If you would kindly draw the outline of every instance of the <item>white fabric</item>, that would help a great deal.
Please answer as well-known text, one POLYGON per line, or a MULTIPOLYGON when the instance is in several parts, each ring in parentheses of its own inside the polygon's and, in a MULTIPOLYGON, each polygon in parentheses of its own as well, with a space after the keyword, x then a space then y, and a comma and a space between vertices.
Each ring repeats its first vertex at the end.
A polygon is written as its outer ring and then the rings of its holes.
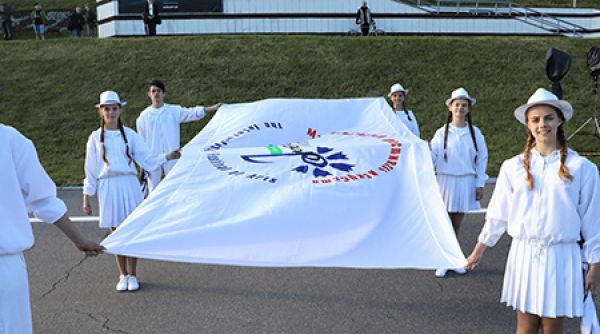
POLYGON ((37 154, 33 143, 13 128, 0 124, 0 230, 0 255, 7 254, 16 254, 28 249, 33 245, 34 241, 31 225, 28 218, 28 212, 32 212, 44 222, 53 223, 65 214, 66 208, 63 202, 56 197, 56 187, 39 162, 37 154))
POLYGON ((595 305, 591 291, 588 291, 585 298, 583 316, 581 321, 580 328, 581 334, 593 334, 600 333, 600 323, 597 314, 595 305))
POLYGON ((29 291, 27 270, 24 257, 22 253, 0 256, 0 333, 13 334, 28 334, 32 333, 32 324, 29 295, 29 291))
MULTIPOLYGON (((204 107, 200 106, 189 108, 181 107, 180 105, 164 104, 159 108, 148 107, 142 111, 136 121, 136 127, 138 132, 150 148, 152 154, 167 154, 175 150, 180 148, 180 123, 190 122, 202 119, 206 114, 204 107)), ((150 174, 151 182, 149 185, 150 190, 154 189, 160 179, 163 171, 165 175, 175 166, 176 160, 170 160, 160 168, 152 170, 147 170, 150 174)))
POLYGON ((476 199, 475 177, 470 175, 460 176, 455 176, 442 174, 438 174, 436 177, 442 198, 448 212, 453 213, 464 213, 480 209, 480 203, 476 199))
POLYGON ((418 123, 416 118, 413 112, 410 110, 406 112, 404 110, 400 110, 398 111, 394 111, 395 115, 402 121, 415 136, 420 137, 420 133, 418 123))
POLYGON ((514 309, 544 317, 580 317, 583 313, 583 278, 581 262, 581 252, 577 243, 560 243, 547 246, 513 238, 506 265, 501 301, 514 309))
POLYGON ((485 223, 478 240, 489 246, 495 245, 505 231, 513 238, 539 243, 547 246, 559 243, 572 243, 578 241, 582 235, 585 242, 583 249, 584 257, 588 263, 600 263, 600 180, 597 167, 587 159, 578 155, 575 151, 569 149, 566 164, 573 178, 572 182, 566 182, 559 178, 560 155, 558 151, 547 157, 541 156, 534 148, 530 155, 530 170, 535 182, 535 189, 529 190, 523 165, 523 153, 504 162, 501 167, 494 192, 488 206, 485 223))
POLYGON ((473 128, 478 147, 478 153, 475 149, 468 126, 460 128, 449 123, 446 154, 447 156, 447 162, 444 158, 444 126, 437 130, 430 143, 432 157, 436 174, 442 174, 459 176, 468 175, 472 175, 476 177, 476 187, 484 187, 488 176, 486 172, 488 157, 488 153, 486 143, 484 137, 479 129, 475 125, 473 128), (474 159, 477 154, 477 161, 474 159))
POLYGON ((99 220, 99 228, 105 228, 118 227, 143 200, 143 195, 136 175, 121 175, 99 179, 98 186, 99 220))
POLYGON ((163 181, 117 230, 102 242, 108 252, 130 256, 176 261, 255 266, 315 266, 377 268, 454 268, 464 266, 465 262, 437 188, 427 144, 411 134, 394 115, 384 99, 365 98, 342 100, 295 100, 277 99, 223 106, 207 126, 183 149, 182 158, 163 181), (283 144, 297 143, 291 147, 312 155, 297 154, 283 144), (313 165, 317 152, 322 168, 313 165))
POLYGON ((98 180, 117 176, 130 175, 137 175, 135 163, 148 170, 157 169, 167 161, 165 155, 152 155, 148 147, 141 137, 130 128, 125 127, 124 130, 128 141, 129 153, 132 159, 131 163, 126 153, 126 146, 124 138, 119 130, 104 130, 104 140, 105 154, 108 164, 103 160, 102 153, 102 144, 100 141, 100 129, 93 132, 89 137, 86 148, 85 171, 85 176, 83 188, 83 193, 90 196, 96 193, 98 186, 98 180))

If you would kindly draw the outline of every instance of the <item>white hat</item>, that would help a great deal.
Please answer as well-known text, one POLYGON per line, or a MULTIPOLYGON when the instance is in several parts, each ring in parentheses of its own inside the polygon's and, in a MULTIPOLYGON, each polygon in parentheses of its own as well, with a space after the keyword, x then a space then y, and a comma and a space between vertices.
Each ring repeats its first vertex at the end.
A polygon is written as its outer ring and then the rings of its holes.
POLYGON ((119 104, 122 106, 126 105, 128 103, 125 101, 121 101, 118 94, 116 92, 112 91, 104 91, 100 96, 100 103, 95 105, 98 108, 102 106, 103 105, 115 104, 119 104))
POLYGON ((525 114, 532 107, 538 105, 547 105, 552 106, 560 110, 562 114, 566 121, 572 118, 573 113, 573 109, 570 103, 563 100, 559 100, 557 96, 547 90, 543 88, 538 88, 532 96, 528 99, 527 104, 521 105, 514 111, 514 115, 520 123, 527 125, 525 114))
POLYGON ((476 104, 476 99, 469 96, 469 94, 463 87, 456 89, 451 93, 451 97, 450 98, 446 100, 446 106, 450 106, 453 100, 460 99, 464 99, 470 101, 470 105, 472 106, 476 104))
POLYGON ((388 97, 389 97, 393 96, 391 95, 397 92, 402 92, 406 95, 407 94, 409 90, 404 88, 400 83, 395 83, 397 84, 392 85, 389 92, 388 97))

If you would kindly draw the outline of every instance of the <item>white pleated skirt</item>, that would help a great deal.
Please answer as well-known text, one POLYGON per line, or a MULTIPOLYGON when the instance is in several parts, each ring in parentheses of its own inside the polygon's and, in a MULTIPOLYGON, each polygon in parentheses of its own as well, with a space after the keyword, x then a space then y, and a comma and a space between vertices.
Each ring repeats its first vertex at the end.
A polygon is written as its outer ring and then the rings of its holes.
POLYGON ((118 227, 128 216, 143 200, 143 196, 139 181, 135 175, 129 175, 113 176, 98 180, 99 223, 100 228, 107 228, 118 227))
POLYGON ((583 277, 580 246, 576 243, 561 243, 544 247, 525 241, 513 239, 509 253, 505 273, 501 301, 516 310, 542 317, 554 318, 559 317, 581 317, 583 313, 583 302, 584 298, 583 287, 583 277))
POLYGON ((441 195, 447 210, 447 212, 456 213, 462 213, 480 209, 480 203, 476 199, 476 181, 475 176, 471 175, 458 176, 442 174, 435 175, 436 176, 441 195))

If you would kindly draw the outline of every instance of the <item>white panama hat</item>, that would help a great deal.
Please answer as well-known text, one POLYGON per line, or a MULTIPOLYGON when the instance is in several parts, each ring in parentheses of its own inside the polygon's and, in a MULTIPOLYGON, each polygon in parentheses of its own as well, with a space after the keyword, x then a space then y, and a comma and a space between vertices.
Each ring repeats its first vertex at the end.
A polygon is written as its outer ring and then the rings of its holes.
POLYGON ((460 99, 464 99, 470 101, 470 105, 472 106, 476 104, 476 99, 469 96, 469 94, 463 87, 456 89, 451 93, 451 98, 447 99, 445 104, 449 107, 453 100, 460 99))
POLYGON ((573 114, 573 109, 570 103, 563 100, 559 100, 556 95, 543 88, 538 88, 534 93, 528 100, 526 104, 520 106, 514 111, 514 115, 518 121, 527 126, 526 117, 526 112, 532 107, 538 105, 546 105, 554 107, 561 111, 562 114, 566 121, 570 120, 573 114))
POLYGON ((120 100, 119 96, 116 92, 112 91, 105 91, 101 93, 100 98, 100 103, 95 105, 98 108, 104 105, 115 104, 120 104, 122 107, 128 103, 125 101, 120 100))
POLYGON ((389 97, 393 96, 391 95, 397 92, 402 92, 406 95, 409 91, 409 90, 404 88, 400 83, 395 83, 397 84, 392 85, 389 92, 388 97, 389 97))

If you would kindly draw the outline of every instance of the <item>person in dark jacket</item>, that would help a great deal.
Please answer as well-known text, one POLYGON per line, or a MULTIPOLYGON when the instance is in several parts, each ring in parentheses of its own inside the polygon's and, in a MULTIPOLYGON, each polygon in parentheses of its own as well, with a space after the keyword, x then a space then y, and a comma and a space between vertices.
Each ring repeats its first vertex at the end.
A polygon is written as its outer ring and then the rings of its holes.
POLYGON ((5 4, 0 4, 0 24, 1 24, 4 35, 4 40, 9 40, 13 39, 12 26, 12 9, 10 5, 7 3, 3 3, 5 4))
POLYGON ((161 20, 159 14, 159 5, 153 0, 147 0, 144 11, 143 16, 144 23, 145 25, 145 29, 146 35, 151 36, 156 36, 156 25, 161 25, 161 20))
POLYGON ((75 38, 82 38, 83 36, 83 28, 85 24, 85 19, 83 15, 82 14, 81 7, 77 6, 70 16, 69 17, 68 29, 72 32, 72 36, 75 38))
POLYGON ((362 32, 363 36, 367 36, 369 33, 370 28, 374 21, 372 18, 370 9, 369 9, 366 1, 363 1, 361 6, 358 10, 356 14, 356 24, 359 24, 362 32))
POLYGON ((88 27, 88 36, 91 37, 95 36, 96 29, 97 23, 97 15, 93 8, 90 8, 87 3, 84 6, 84 17, 88 27))

